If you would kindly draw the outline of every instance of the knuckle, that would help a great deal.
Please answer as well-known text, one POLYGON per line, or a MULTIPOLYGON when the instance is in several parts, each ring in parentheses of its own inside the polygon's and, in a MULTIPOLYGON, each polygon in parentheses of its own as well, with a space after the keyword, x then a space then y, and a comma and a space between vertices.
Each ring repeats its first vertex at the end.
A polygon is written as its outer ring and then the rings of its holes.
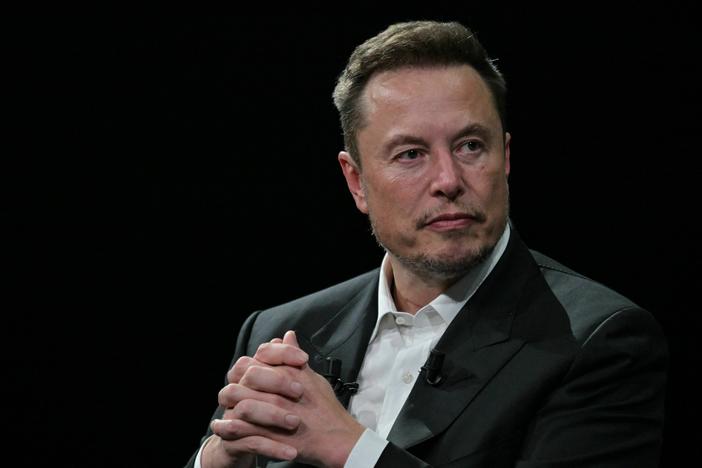
POLYGON ((234 411, 234 407, 231 407, 226 409, 225 410, 220 418, 224 420, 235 418, 237 416, 236 415, 234 411))
POLYGON ((241 430, 241 426, 238 420, 230 420, 226 425, 226 432, 230 438, 234 438, 240 434, 241 430))
POLYGON ((265 354, 270 348, 270 344, 268 343, 261 343, 258 347, 256 352, 256 356, 265 354))
POLYGON ((254 411, 254 407, 255 403, 251 400, 242 400, 237 404, 235 408, 235 412, 240 418, 245 419, 250 417, 254 411))
POLYGON ((245 386, 249 386, 252 379, 255 375, 255 370, 253 373, 251 368, 249 368, 241 377, 239 380, 239 384, 245 386))
POLYGON ((235 406, 238 402, 244 398, 245 392, 245 388, 238 384, 232 384, 228 394, 229 395, 229 399, 231 406, 235 406))
POLYGON ((274 394, 270 396, 271 400, 270 403, 280 408, 285 408, 287 405, 287 399, 279 395, 275 394, 274 394))
POLYGON ((253 360, 251 357, 247 356, 243 356, 239 358, 238 358, 233 367, 232 366, 232 370, 243 370, 247 368, 253 360))
POLYGON ((254 385, 256 380, 260 380, 266 371, 261 366, 252 365, 246 369, 241 378, 239 382, 241 385, 248 386, 252 384, 253 381, 254 385))
POLYGON ((218 401, 219 405, 226 408, 232 405, 230 405, 232 390, 232 384, 229 384, 224 387, 218 392, 218 401))
POLYGON ((229 425, 230 424, 219 424, 218 427, 216 434, 221 438, 224 440, 230 440, 231 438, 231 434, 230 436, 231 431, 229 425))
POLYGON ((212 432, 223 440, 229 440, 229 435, 228 425, 224 423, 225 422, 221 420, 215 424, 214 421, 211 425, 212 432))
POLYGON ((227 375, 227 381, 235 383, 238 377, 241 376, 250 365, 252 358, 247 356, 243 356, 238 359, 228 372, 227 375))
POLYGON ((246 439, 245 445, 248 451, 256 453, 262 449, 262 442, 260 438, 256 437, 250 437, 246 439))
POLYGON ((233 457, 237 457, 248 451, 245 443, 241 440, 234 440, 230 441, 226 441, 223 445, 225 451, 229 456, 233 457))

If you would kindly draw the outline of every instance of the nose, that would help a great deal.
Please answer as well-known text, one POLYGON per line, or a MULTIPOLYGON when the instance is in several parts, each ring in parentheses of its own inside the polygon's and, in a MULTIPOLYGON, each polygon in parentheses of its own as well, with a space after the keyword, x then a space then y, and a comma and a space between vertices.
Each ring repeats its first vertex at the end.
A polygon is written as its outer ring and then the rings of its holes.
POLYGON ((432 195, 446 198, 449 200, 454 200, 464 193, 465 189, 465 185, 462 176, 462 171, 459 162, 455 159, 450 151, 441 151, 437 153, 433 159, 431 190, 432 195))

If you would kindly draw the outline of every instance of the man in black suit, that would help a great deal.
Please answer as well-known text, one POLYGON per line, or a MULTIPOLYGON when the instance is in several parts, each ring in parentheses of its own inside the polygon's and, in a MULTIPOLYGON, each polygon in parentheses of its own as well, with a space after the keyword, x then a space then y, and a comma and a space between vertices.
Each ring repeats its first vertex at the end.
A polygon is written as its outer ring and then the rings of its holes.
POLYGON ((337 84, 333 98, 340 113, 346 148, 337 157, 358 209, 369 216, 374 235, 387 252, 380 268, 338 285, 278 307, 254 313, 241 328, 234 361, 209 430, 189 464, 204 467, 311 464, 316 466, 597 467, 656 466, 660 447, 666 360, 665 340, 652 316, 625 298, 538 253, 528 250, 509 221, 510 134, 504 130, 505 82, 472 33, 457 23, 414 22, 394 25, 357 48, 337 84), (341 360, 341 370, 333 371, 329 358, 341 360))

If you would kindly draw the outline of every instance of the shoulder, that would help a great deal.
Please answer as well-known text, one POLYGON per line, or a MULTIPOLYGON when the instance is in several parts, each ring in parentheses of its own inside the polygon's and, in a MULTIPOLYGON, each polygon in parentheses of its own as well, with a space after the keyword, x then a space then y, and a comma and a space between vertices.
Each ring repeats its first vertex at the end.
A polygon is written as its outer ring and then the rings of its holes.
POLYGON ((582 345, 595 333, 599 331, 604 327, 614 324, 624 324, 624 326, 632 326, 636 323, 647 328, 658 329, 657 323, 650 313, 625 296, 598 282, 587 277, 532 249, 531 253, 549 289, 563 308, 567 315, 573 337, 582 345))
POLYGON ((320 307, 329 307, 331 308, 340 307, 346 304, 367 287, 375 285, 378 280, 379 269, 375 269, 343 282, 283 304, 273 307, 262 312, 265 315, 279 315, 298 314, 302 311, 314 310, 320 307))
POLYGON ((308 328, 310 324, 316 324, 327 321, 332 316, 348 304, 358 300, 359 296, 376 294, 379 270, 378 268, 348 280, 277 306, 262 310, 256 313, 254 328, 273 334, 292 329, 303 329, 308 328))

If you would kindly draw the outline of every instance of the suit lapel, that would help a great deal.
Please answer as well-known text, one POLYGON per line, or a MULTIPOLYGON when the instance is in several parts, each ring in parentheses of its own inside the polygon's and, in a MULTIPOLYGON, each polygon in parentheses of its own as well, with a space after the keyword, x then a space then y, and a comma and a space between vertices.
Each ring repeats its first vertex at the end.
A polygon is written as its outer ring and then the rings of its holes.
POLYGON ((435 348, 447 354, 442 369, 443 382, 433 387, 420 375, 388 436, 388 440, 403 448, 409 448, 444 431, 491 379, 525 344, 522 339, 511 336, 511 328, 525 285, 539 270, 527 248, 512 229, 509 243, 502 257, 491 273, 478 290, 452 322, 435 348))
MULTIPOLYGON (((298 339, 301 346, 310 356, 310 367, 318 373, 324 373, 326 357, 341 359, 341 380, 345 382, 352 382, 356 380, 377 318, 377 306, 378 276, 374 275, 372 280, 326 323, 308 337, 304 332, 298 332, 298 339)), ((348 394, 339 399, 344 406, 348 406, 350 395, 348 394)))

